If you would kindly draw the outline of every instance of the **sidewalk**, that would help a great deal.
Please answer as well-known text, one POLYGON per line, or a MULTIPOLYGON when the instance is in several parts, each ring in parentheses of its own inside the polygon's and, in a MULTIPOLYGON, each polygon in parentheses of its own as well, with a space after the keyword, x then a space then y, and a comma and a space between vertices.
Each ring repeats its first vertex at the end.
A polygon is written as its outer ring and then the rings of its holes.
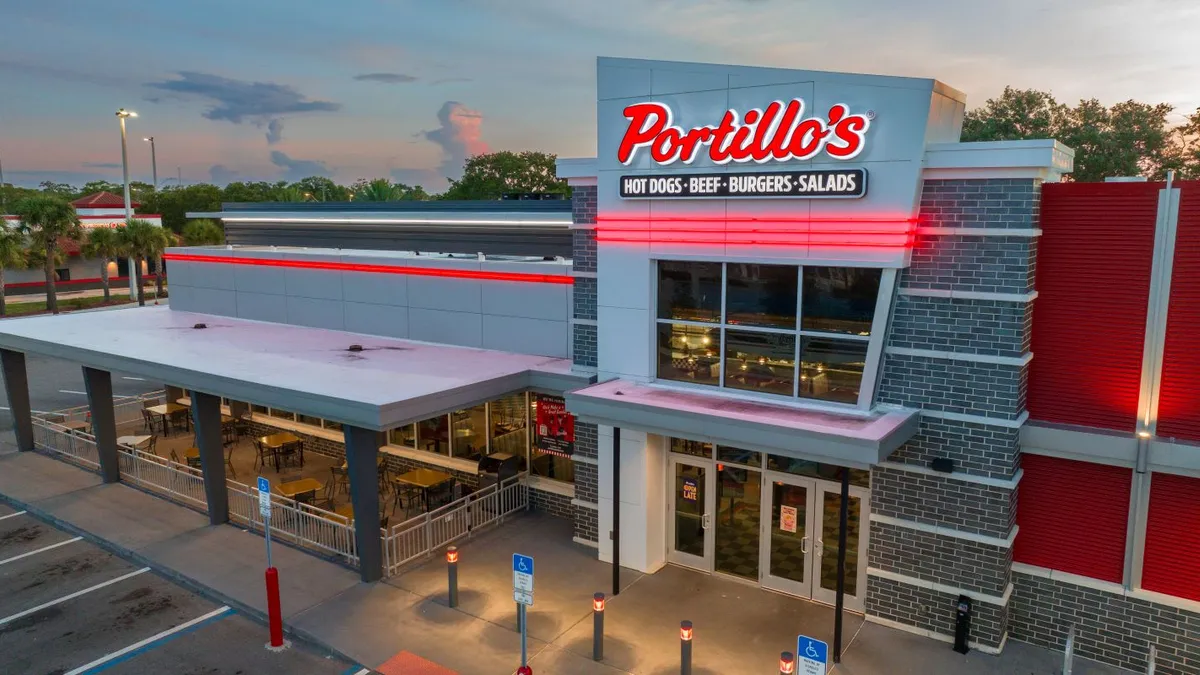
MULTIPOLYGON (((536 602, 529 615, 531 665, 539 675, 567 673, 586 675, 678 673, 678 620, 690 617, 696 625, 694 674, 774 673, 778 656, 802 629, 824 639, 831 629, 833 609, 671 566, 649 577, 625 570, 621 595, 610 601, 606 618, 605 662, 590 660, 591 593, 607 589, 612 569, 558 531, 564 522, 538 514, 522 517, 460 546, 460 607, 451 610, 445 602, 444 562, 436 559, 389 581, 363 585, 353 571, 279 544, 273 547, 274 563, 280 571, 284 621, 289 630, 351 660, 377 667, 387 675, 415 672, 511 675, 520 657, 508 557, 516 549, 539 560, 536 602), (437 663, 443 670, 408 670, 418 657, 437 663)), ((231 525, 208 526, 206 516, 123 485, 103 485, 93 474, 39 454, 0 450, 0 499, 45 518, 246 613, 262 618, 265 612, 263 539, 231 525)), ((846 617, 847 648, 843 664, 833 671, 850 675, 890 675, 952 673, 959 675, 1052 675, 1061 669, 1061 654, 1011 641, 1000 658, 973 652, 964 658, 943 643, 846 617)), ((1078 659, 1075 675, 1114 675, 1127 672, 1078 659)))

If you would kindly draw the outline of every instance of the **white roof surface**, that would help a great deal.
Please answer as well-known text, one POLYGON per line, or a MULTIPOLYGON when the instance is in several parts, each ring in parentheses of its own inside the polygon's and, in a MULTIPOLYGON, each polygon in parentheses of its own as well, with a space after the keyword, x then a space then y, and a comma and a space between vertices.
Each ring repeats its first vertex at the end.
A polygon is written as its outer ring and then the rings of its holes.
POLYGON ((524 387, 563 388, 586 382, 571 374, 569 360, 436 344, 177 311, 161 306, 13 319, 0 322, 0 347, 62 358, 105 370, 126 372, 176 386, 380 430, 450 410, 461 409, 524 387), (348 352, 350 344, 362 344, 362 352, 348 352), (193 328, 203 322, 207 328, 193 328))

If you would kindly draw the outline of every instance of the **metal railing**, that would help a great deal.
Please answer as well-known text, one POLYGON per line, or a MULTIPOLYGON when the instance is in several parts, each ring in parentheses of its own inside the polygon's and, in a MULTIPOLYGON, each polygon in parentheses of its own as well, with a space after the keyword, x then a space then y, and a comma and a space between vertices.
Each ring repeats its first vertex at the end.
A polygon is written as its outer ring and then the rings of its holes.
POLYGON ((203 474, 200 470, 129 447, 118 445, 118 460, 120 475, 123 481, 163 496, 172 501, 202 510, 207 510, 207 500, 205 491, 203 474))
POLYGON ((73 431, 56 423, 41 419, 33 419, 34 446, 40 449, 50 451, 66 458, 72 462, 93 470, 99 470, 99 456, 94 436, 78 431, 73 431))
MULTIPOLYGON (((163 403, 165 394, 163 390, 132 396, 113 396, 115 421, 118 426, 132 422, 141 421, 142 417, 141 411, 147 403, 154 405, 163 403)), ((84 405, 51 412, 34 413, 35 420, 40 420, 60 423, 69 421, 84 422, 90 422, 90 406, 84 405)))
POLYGON ((528 489, 523 475, 511 478, 499 485, 492 485, 430 512, 420 515, 381 531, 385 574, 389 576, 396 575, 403 566, 415 560, 426 558, 449 544, 478 532, 484 528, 502 521, 510 515, 528 508, 528 489))
MULTIPOLYGON (((358 565, 358 560, 353 521, 334 513, 272 493, 270 526, 272 537, 303 547, 339 557, 351 565, 358 565)), ((260 532, 264 530, 263 519, 259 511, 259 491, 255 488, 229 479, 227 483, 231 521, 260 532)))

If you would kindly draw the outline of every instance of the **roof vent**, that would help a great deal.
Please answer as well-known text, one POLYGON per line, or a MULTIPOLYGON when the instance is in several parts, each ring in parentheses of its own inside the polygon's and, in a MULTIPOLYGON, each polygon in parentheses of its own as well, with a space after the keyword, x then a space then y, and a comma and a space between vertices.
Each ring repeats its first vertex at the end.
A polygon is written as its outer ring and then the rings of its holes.
POLYGON ((206 329, 207 325, 204 323, 197 323, 192 327, 195 329, 206 329))
POLYGON ((363 351, 363 346, 360 344, 352 344, 348 347, 348 351, 353 352, 359 352, 363 351))

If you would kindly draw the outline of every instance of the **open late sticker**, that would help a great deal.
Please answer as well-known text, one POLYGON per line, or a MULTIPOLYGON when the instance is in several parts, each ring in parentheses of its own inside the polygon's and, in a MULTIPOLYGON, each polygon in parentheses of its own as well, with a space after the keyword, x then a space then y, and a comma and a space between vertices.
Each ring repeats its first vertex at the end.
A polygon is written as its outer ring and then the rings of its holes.
POLYGON ((625 198, 650 198, 659 199, 682 198, 754 198, 777 197, 828 198, 859 198, 866 194, 867 174, 865 169, 845 169, 841 170, 813 170, 737 173, 688 174, 665 174, 634 176, 621 176, 620 181, 620 197, 625 198))

